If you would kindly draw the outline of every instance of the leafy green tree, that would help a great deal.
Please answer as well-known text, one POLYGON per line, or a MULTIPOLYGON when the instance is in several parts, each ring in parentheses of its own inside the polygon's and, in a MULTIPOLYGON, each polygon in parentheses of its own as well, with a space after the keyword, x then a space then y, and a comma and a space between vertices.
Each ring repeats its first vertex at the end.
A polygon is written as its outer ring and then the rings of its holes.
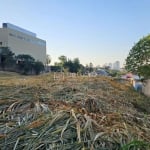
POLYGON ((146 79, 150 78, 150 64, 149 64, 139 67, 139 71, 141 75, 145 77, 146 79))
POLYGON ((74 66, 74 72, 76 73, 80 71, 81 70, 81 66, 79 58, 74 58, 73 62, 74 66))
POLYGON ((40 72, 44 70, 44 64, 42 62, 38 61, 37 60, 34 64, 34 67, 33 67, 36 74, 36 75, 40 74, 40 72))
POLYGON ((67 63, 67 57, 63 55, 58 58, 60 60, 60 64, 63 66, 65 63, 66 61, 67 63))
POLYGON ((58 58, 60 61, 59 66, 61 66, 61 71, 63 71, 65 63, 67 62, 67 57, 63 55, 62 55, 58 58))
POLYGON ((137 74, 141 76, 144 76, 146 78, 150 78, 150 35, 149 35, 145 37, 144 37, 137 42, 132 48, 129 53, 128 57, 126 59, 126 64, 125 68, 129 71, 137 74))
POLYGON ((73 73, 78 73, 76 72, 83 73, 84 71, 85 70, 83 65, 79 63, 81 62, 80 61, 79 58, 74 58, 73 60, 69 59, 67 61, 67 57, 62 55, 62 57, 61 55, 58 59, 60 60, 60 63, 55 62, 55 66, 58 66, 56 67, 60 66, 61 67, 61 71, 65 71, 63 72, 67 71, 73 73))
POLYGON ((15 64, 14 53, 8 48, 10 47, 0 47, 0 65, 3 70, 5 70, 5 67, 9 67, 11 65, 15 64))
POLYGON ((33 57, 27 54, 20 54, 16 56, 17 60, 23 61, 34 62, 35 60, 33 57))
POLYGON ((17 65, 20 72, 21 70, 22 74, 27 74, 32 72, 34 66, 35 60, 32 56, 25 54, 21 54, 17 56, 16 55, 17 65))
POLYGON ((82 67, 78 58, 74 58, 72 62, 72 60, 69 60, 65 62, 63 67, 65 67, 63 68, 69 71, 69 72, 74 73, 81 72, 82 67))
POLYGON ((65 65, 63 66, 65 70, 69 70, 68 71, 73 73, 74 71, 74 65, 72 60, 69 60, 63 64, 65 65))

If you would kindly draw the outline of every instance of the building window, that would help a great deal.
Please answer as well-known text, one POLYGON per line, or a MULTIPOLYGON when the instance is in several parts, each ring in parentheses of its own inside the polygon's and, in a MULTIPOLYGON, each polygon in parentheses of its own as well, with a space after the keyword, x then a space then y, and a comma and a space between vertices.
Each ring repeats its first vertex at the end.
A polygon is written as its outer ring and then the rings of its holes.
POLYGON ((37 45, 44 46, 46 46, 46 42, 44 41, 39 40, 37 39, 33 39, 27 38, 23 36, 18 35, 11 33, 9 33, 9 37, 10 36, 17 38, 21 40, 23 40, 30 43, 37 45))
POLYGON ((0 45, 2 45, 2 42, 0 42, 0 45))
POLYGON ((11 36, 16 37, 16 35, 11 33, 8 34, 11 36))

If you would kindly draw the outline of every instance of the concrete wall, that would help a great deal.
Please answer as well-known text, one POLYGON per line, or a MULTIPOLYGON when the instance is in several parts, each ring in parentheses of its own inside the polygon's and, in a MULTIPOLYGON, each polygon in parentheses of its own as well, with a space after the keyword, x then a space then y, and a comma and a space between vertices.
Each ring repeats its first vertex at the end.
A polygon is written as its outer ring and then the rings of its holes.
POLYGON ((148 80, 147 80, 143 87, 143 92, 146 96, 150 97, 150 79, 148 80))
POLYGON ((136 81, 132 78, 129 80, 132 85, 136 91, 141 92, 145 95, 149 97, 150 97, 150 79, 145 81, 144 83, 140 82, 141 81, 136 81), (140 90, 136 89, 139 87, 142 89, 140 90))

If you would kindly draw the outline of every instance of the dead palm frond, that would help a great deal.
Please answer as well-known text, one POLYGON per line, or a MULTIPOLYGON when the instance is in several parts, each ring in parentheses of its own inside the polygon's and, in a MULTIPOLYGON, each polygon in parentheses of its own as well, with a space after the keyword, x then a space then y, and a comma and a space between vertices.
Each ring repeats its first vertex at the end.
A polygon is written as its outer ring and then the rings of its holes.
POLYGON ((9 77, 1 79, 0 86, 0 149, 5 150, 9 149, 20 150, 56 150, 60 149, 65 150, 94 150, 98 149, 113 150, 118 150, 127 148, 133 150, 137 148, 140 150, 150 150, 150 117, 148 109, 144 109, 146 113, 136 108, 141 108, 137 102, 142 101, 145 105, 149 106, 149 101, 145 100, 144 96, 136 94, 134 91, 130 91, 129 86, 121 85, 115 81, 105 77, 96 77, 92 78, 86 77, 71 77, 62 79, 54 80, 50 74, 34 77, 23 77, 18 76, 14 78, 9 77))

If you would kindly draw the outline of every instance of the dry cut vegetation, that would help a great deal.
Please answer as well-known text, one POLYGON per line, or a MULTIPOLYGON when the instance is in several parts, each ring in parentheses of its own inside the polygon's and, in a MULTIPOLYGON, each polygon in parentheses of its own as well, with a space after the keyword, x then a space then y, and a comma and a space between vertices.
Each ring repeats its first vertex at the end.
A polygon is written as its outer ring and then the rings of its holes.
POLYGON ((112 78, 98 77, 71 77, 53 78, 53 74, 48 74, 35 77, 29 77, 14 75, 1 74, 0 79, 0 149, 3 150, 68 150, 77 150, 150 150, 150 99, 135 92, 130 86, 128 82, 113 80, 112 78))

